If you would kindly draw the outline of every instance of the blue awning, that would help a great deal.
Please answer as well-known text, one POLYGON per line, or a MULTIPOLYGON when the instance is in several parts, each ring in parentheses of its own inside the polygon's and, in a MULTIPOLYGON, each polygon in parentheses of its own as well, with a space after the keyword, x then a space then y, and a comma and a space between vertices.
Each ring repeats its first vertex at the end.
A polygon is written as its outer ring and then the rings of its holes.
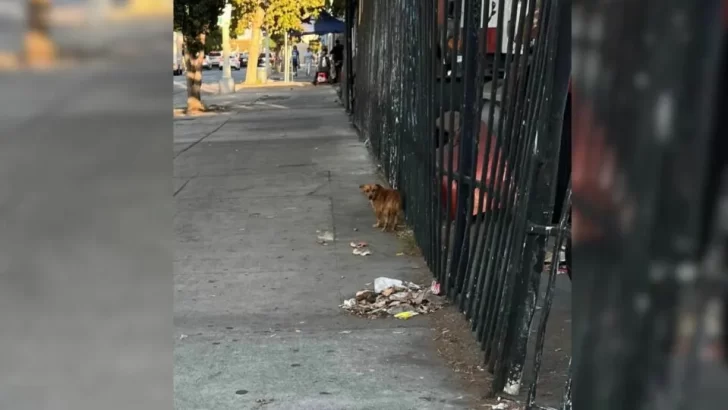
POLYGON ((310 34, 316 34, 320 35, 334 33, 343 33, 346 27, 345 22, 338 19, 325 12, 321 12, 315 20, 311 19, 308 21, 302 23, 301 35, 310 34))

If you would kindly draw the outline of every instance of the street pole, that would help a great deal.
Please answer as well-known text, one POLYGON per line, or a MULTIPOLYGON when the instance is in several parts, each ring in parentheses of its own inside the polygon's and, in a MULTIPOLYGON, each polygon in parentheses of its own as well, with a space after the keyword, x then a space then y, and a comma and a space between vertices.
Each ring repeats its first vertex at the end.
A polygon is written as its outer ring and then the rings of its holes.
POLYGON ((266 76, 268 76, 270 72, 270 62, 269 45, 269 41, 268 32, 266 29, 264 39, 264 48, 265 60, 264 65, 266 73, 266 76))
POLYGON ((230 25, 232 9, 232 5, 228 3, 225 7, 219 22, 222 30, 223 50, 222 57, 223 61, 222 62, 223 72, 219 83, 220 93, 223 94, 228 94, 234 92, 235 85, 231 75, 230 56, 230 25))
POLYGON ((288 34, 286 31, 284 38, 284 50, 285 50, 283 62, 284 66, 284 82, 289 82, 290 74, 290 64, 289 66, 290 59, 290 55, 288 41, 288 34))

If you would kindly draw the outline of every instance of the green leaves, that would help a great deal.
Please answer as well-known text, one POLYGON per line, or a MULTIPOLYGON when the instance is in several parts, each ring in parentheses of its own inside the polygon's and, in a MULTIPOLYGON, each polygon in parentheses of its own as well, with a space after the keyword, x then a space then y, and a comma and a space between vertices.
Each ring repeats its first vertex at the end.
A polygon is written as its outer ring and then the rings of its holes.
POLYGON ((236 34, 242 34, 245 29, 249 27, 256 7, 262 7, 265 11, 265 15, 262 27, 272 34, 282 34, 291 30, 300 30, 301 26, 301 19, 311 16, 316 16, 325 5, 326 0, 230 0, 234 6, 233 19, 236 34))
POLYGON ((311 16, 315 16, 324 5, 325 0, 269 0, 269 4, 266 13, 264 24, 272 33, 285 33, 292 30, 301 30, 301 19, 311 16))
MULTIPOLYGON (((222 13, 225 4, 229 1, 233 8, 231 27, 233 34, 241 34, 250 27, 255 10, 260 7, 266 11, 262 27, 271 34, 283 34, 292 30, 301 30, 301 20, 308 17, 315 17, 321 9, 327 6, 327 0, 174 0, 174 29, 183 33, 186 46, 191 53, 195 53, 204 49, 204 35, 208 35, 217 29, 217 19, 222 13)), ((333 3, 344 2, 339 0, 333 3)))
POLYGON ((204 36, 217 27, 217 18, 222 12, 227 0, 174 0, 173 13, 173 23, 175 31, 179 31, 183 34, 186 46, 189 52, 194 55, 198 52, 204 50, 204 36))

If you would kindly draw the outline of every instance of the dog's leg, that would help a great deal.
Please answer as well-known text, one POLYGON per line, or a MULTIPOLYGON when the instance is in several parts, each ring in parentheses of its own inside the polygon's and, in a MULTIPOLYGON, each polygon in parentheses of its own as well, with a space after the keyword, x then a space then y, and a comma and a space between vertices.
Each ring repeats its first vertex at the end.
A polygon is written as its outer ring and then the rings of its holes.
POLYGON ((382 230, 385 232, 390 232, 394 229, 393 222, 392 214, 388 212, 385 216, 385 222, 384 226, 382 230))
POLYGON ((373 228, 378 228, 382 226, 382 214, 375 209, 376 222, 373 226, 373 228))
POLYGON ((399 220, 398 213, 395 212, 393 215, 392 219, 391 230, 393 232, 397 231, 398 222, 399 220))

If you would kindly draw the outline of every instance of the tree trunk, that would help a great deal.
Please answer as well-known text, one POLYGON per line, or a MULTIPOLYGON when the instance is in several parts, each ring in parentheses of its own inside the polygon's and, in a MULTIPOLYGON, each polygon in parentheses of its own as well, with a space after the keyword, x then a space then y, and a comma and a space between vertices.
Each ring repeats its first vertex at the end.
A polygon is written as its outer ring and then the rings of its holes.
POLYGON ((261 7, 257 7, 251 26, 252 38, 250 44, 248 58, 248 66, 246 70, 246 75, 245 84, 252 85, 257 84, 257 69, 260 52, 262 36, 261 30, 265 13, 261 7))
POLYGON ((24 60, 29 66, 38 67, 46 67, 51 65, 55 62, 56 56, 56 51, 55 46, 49 36, 49 13, 51 5, 51 0, 28 0, 28 17, 24 48, 24 60))
MULTIPOLYGON (((205 110, 201 97, 202 73, 202 66, 205 54, 203 47, 193 58, 189 52, 185 53, 186 74, 188 95, 187 102, 187 112, 189 113, 200 112, 205 110)), ((205 41, 205 34, 200 34, 199 38, 204 46, 205 41)), ((188 44, 186 48, 189 51, 191 48, 188 44)))

